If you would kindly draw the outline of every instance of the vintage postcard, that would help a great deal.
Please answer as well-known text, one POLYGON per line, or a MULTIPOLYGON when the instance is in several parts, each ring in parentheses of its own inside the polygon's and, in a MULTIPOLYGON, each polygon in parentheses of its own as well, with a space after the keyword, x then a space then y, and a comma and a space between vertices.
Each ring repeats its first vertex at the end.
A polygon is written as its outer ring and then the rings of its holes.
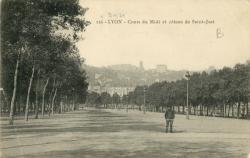
POLYGON ((1 0, 1 21, 0 86, 0 157, 11 158, 120 158, 250 158, 250 0, 244 0, 136 0, 1 0))

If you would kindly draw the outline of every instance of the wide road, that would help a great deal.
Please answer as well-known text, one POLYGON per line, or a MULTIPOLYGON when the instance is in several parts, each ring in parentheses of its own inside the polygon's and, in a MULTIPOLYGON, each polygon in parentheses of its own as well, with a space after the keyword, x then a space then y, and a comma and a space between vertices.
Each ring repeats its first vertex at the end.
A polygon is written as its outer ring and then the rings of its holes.
POLYGON ((162 113, 149 113, 143 114, 143 112, 135 111, 113 110, 85 109, 85 110, 66 113, 64 114, 57 114, 50 118, 38 119, 30 119, 27 124, 22 119, 16 120, 14 126, 8 125, 8 121, 3 118, 1 120, 1 130, 0 145, 1 157, 26 157, 30 158, 37 157, 56 157, 64 158, 69 157, 76 158, 80 157, 93 158, 102 158, 137 157, 150 158, 154 157, 165 158, 179 157, 194 158, 247 158, 250 151, 250 121, 244 120, 192 116, 190 120, 186 120, 184 115, 179 115, 176 116, 174 133, 165 133, 165 123, 162 113))

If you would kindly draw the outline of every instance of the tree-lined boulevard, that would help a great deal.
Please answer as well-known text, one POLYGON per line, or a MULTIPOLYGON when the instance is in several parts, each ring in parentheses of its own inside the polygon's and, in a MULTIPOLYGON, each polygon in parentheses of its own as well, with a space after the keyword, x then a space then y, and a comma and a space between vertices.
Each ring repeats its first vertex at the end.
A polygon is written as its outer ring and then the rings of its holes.
MULTIPOLYGON (((196 157, 245 158, 250 152, 250 125, 249 121, 250 81, 250 61, 236 64, 232 67, 226 67, 209 72, 193 72, 178 80, 155 82, 150 79, 149 85, 138 83, 142 79, 134 74, 138 72, 142 74, 146 72, 141 70, 131 73, 137 80, 135 90, 121 96, 117 93, 111 94, 107 92, 96 93, 88 90, 88 77, 84 65, 85 59, 81 56, 77 47, 77 42, 83 39, 84 33, 90 23, 84 16, 88 9, 79 4, 79 0, 1 0, 1 60, 0 70, 1 74, 0 87, 0 157, 86 157, 90 158, 107 157, 142 157, 146 158, 157 157, 184 157, 191 158, 196 157), (173 133, 165 133, 165 122, 164 113, 169 105, 174 108, 176 115, 173 133)), ((148 76, 156 73, 149 73, 141 76, 148 76)), ((109 75, 115 74, 111 70, 109 75)))
POLYGON ((195 72, 190 75, 189 80, 189 89, 185 79, 169 82, 156 82, 151 85, 137 86, 134 91, 126 95, 120 96, 116 93, 112 96, 106 92, 100 94, 93 92, 87 92, 88 83, 86 73, 83 67, 84 59, 80 57, 76 44, 81 38, 81 34, 90 23, 83 18, 87 9, 79 5, 79 1, 55 1, 43 0, 37 1, 31 0, 27 1, 7 0, 2 2, 1 45, 2 58, 1 97, 1 106, 0 110, 2 115, 9 114, 9 123, 13 124, 15 115, 24 115, 27 122, 31 113, 36 118, 41 118, 45 115, 52 115, 56 113, 78 109, 78 105, 85 103, 93 106, 109 108, 137 108, 145 112, 148 111, 163 112, 166 106, 173 106, 177 113, 184 114, 227 117, 249 119, 250 79, 250 64, 249 60, 244 63, 236 64, 233 68, 225 67, 219 70, 215 70, 209 73, 205 72, 195 72), (189 90, 189 96, 186 95, 189 90))

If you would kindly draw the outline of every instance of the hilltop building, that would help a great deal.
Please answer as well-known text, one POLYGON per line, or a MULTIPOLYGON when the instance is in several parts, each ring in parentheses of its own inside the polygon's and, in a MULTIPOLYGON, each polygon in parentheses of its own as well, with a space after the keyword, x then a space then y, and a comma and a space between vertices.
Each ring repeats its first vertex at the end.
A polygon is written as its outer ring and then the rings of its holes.
POLYGON ((130 92, 134 91, 135 87, 106 87, 106 92, 110 94, 111 96, 116 93, 120 96, 126 95, 130 92))
POLYGON ((167 65, 159 64, 161 65, 156 65, 156 70, 155 68, 156 72, 162 73, 167 72, 168 68, 167 69, 167 65))
POLYGON ((139 66, 139 68, 142 72, 144 69, 143 61, 140 61, 139 66))
POLYGON ((100 94, 104 92, 106 92, 110 94, 111 96, 116 93, 120 96, 126 95, 130 92, 134 91, 135 87, 111 87, 96 85, 89 85, 88 90, 88 91, 93 92, 99 93, 100 94))

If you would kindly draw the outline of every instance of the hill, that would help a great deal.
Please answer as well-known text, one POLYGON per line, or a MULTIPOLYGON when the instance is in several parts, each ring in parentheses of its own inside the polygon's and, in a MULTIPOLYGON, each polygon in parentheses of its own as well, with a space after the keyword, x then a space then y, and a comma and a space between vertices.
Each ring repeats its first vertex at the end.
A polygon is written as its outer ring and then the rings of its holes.
POLYGON ((157 69, 143 70, 136 66, 128 64, 122 64, 120 65, 113 65, 105 67, 97 67, 86 65, 84 65, 84 69, 86 70, 88 78, 89 84, 93 86, 96 85, 108 87, 135 87, 139 85, 149 85, 155 82, 166 81, 175 81, 179 79, 182 79, 186 71, 185 70, 179 71, 168 70, 162 71, 157 71, 157 69))

